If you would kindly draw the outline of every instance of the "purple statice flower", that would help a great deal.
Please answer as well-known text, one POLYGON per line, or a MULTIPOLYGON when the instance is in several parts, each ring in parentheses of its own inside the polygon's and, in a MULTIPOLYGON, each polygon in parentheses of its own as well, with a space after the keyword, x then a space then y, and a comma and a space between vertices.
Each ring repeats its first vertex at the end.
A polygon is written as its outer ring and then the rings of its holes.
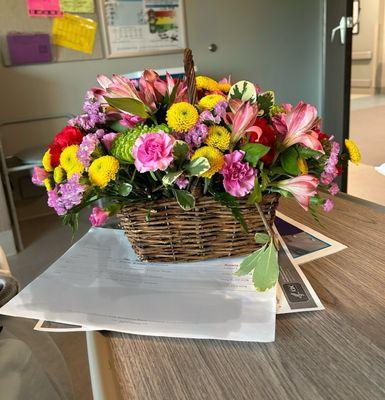
POLYGON ((80 174, 73 174, 71 178, 66 181, 68 182, 61 184, 59 190, 59 194, 61 195, 60 200, 65 209, 68 210, 77 205, 82 201, 83 194, 86 188, 86 186, 79 183, 80 174))
POLYGON ((88 91, 85 97, 83 108, 84 114, 79 115, 69 120, 68 123, 73 126, 78 126, 87 131, 94 129, 97 124, 101 124, 105 123, 105 114, 100 111, 100 99, 96 98, 92 92, 88 91))
POLYGON ((48 196, 48 203, 47 201, 48 206, 54 208, 55 212, 60 216, 65 215, 67 211, 63 204, 62 204, 60 196, 59 196, 57 188, 54 189, 47 192, 48 196))
POLYGON ((330 199, 326 199, 323 205, 323 209, 325 212, 329 212, 333 209, 334 205, 334 202, 330 199))
POLYGON ((214 115, 211 111, 207 110, 206 110, 202 112, 199 117, 199 121, 197 121, 201 123, 206 122, 212 122, 218 124, 220 123, 220 117, 218 116, 214 116, 214 115))
POLYGON ((330 190, 328 190, 330 194, 334 196, 339 193, 340 190, 337 184, 335 183, 333 183, 329 189, 330 190))
MULTIPOLYGON (((95 149, 99 143, 99 141, 97 133, 90 133, 83 137, 81 144, 79 146, 77 153, 77 157, 84 166, 86 168, 88 168, 90 164, 91 160, 91 156, 95 149)), ((97 132, 100 131, 99 129, 97 132)))
POLYGON ((104 138, 103 137, 105 134, 106 133, 104 129, 97 129, 95 132, 96 135, 98 139, 104 138))
POLYGON ((200 147, 206 138, 208 133, 208 128, 205 124, 198 122, 195 126, 190 129, 185 135, 184 140, 192 147, 200 147))
POLYGON ((324 170, 321 174, 320 178, 322 184, 327 185, 331 183, 338 175, 338 169, 337 169, 339 150, 340 152, 340 146, 338 142, 334 141, 332 141, 331 146, 331 150, 330 155, 324 166, 324 170))
POLYGON ((176 179, 175 183, 179 188, 180 189, 184 189, 188 186, 189 180, 183 175, 182 175, 176 179))
POLYGON ((225 116, 228 106, 228 102, 224 100, 222 101, 220 101, 215 105, 214 110, 216 116, 222 118, 222 120, 225 116))
POLYGON ((112 143, 114 140, 119 134, 114 132, 110 132, 110 133, 105 134, 102 139, 101 139, 104 145, 108 152, 111 149, 112 143))

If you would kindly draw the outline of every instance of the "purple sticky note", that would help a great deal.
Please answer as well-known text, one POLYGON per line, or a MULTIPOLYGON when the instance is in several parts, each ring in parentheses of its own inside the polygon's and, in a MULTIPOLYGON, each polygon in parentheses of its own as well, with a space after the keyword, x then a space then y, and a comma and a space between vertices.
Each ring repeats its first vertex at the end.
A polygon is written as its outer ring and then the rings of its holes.
POLYGON ((9 33, 7 36, 7 41, 9 54, 12 65, 18 65, 35 63, 52 62, 52 57, 50 39, 49 34, 39 33, 32 34, 28 33, 9 33))

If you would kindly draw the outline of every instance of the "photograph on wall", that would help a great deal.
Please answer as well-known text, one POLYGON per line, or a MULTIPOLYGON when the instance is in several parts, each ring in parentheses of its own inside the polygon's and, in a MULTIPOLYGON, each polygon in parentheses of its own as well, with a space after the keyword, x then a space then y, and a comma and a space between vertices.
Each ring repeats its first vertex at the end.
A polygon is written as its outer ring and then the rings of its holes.
POLYGON ((149 54, 167 53, 177 51, 182 51, 186 45, 185 40, 185 30, 183 0, 101 0, 101 8, 104 26, 104 33, 107 57, 120 57, 149 54))

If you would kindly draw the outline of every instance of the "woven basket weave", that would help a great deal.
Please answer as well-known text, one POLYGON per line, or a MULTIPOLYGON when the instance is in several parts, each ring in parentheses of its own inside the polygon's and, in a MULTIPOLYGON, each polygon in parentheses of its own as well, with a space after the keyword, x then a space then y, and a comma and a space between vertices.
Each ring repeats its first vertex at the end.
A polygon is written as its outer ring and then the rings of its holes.
MULTIPOLYGON (((174 199, 167 199, 144 203, 137 203, 123 207, 119 215, 120 223, 140 260, 166 262, 189 261, 248 254, 255 250, 257 246, 253 238, 255 233, 265 231, 263 222, 256 208, 247 204, 245 200, 240 200, 240 207, 249 229, 249 234, 245 233, 238 221, 235 220, 230 210, 216 201, 211 197, 204 196, 197 199, 195 208, 190 211, 183 211, 174 199), (148 214, 150 219, 146 221, 148 214)), ((268 194, 263 197, 261 207, 269 224, 273 223, 280 195, 274 194, 268 194)))

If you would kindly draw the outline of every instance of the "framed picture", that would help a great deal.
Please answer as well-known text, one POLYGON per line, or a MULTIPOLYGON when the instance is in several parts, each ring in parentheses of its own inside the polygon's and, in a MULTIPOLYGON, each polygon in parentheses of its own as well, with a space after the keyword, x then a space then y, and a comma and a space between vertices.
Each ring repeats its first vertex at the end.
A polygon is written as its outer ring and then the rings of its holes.
POLYGON ((359 19, 361 7, 360 4, 360 0, 354 0, 353 3, 353 16, 352 14, 353 20, 353 26, 352 33, 355 34, 359 34, 360 26, 359 27, 360 24, 359 19))
POLYGON ((184 4, 183 0, 98 0, 98 5, 106 55, 107 58, 127 57, 180 52, 186 47, 186 37, 184 4))

